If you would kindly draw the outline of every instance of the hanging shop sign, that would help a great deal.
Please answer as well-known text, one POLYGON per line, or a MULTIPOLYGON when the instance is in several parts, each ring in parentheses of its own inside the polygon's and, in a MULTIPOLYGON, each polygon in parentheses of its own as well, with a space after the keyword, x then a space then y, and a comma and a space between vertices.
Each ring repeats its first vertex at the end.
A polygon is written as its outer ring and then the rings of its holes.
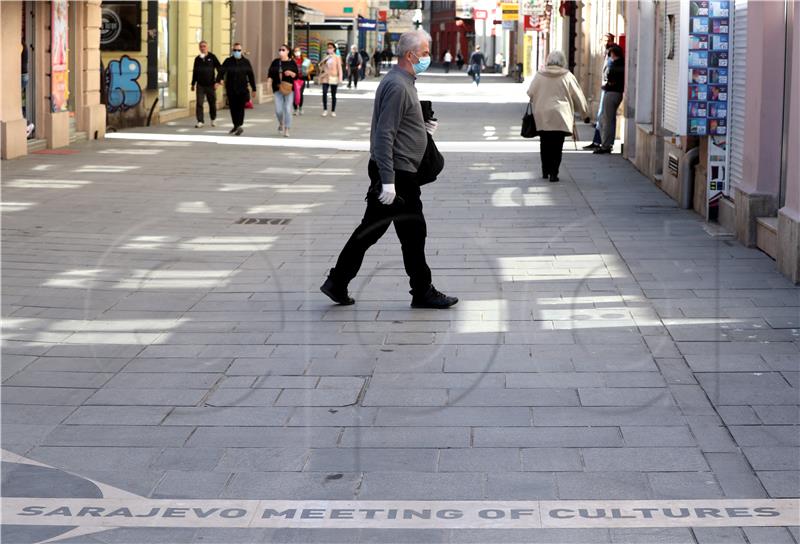
POLYGON ((368 31, 374 31, 378 28, 378 23, 376 20, 359 18, 358 21, 358 29, 368 31))
POLYGON ((100 34, 100 51, 141 51, 142 45, 141 25, 142 21, 142 9, 140 1, 111 1, 103 0, 102 5, 102 10, 100 34))
POLYGON ((519 21, 519 4, 517 3, 503 2, 505 3, 501 3, 502 17, 503 21, 519 21))
POLYGON ((689 7, 687 117, 687 134, 691 136, 708 136, 708 160, 707 193, 709 205, 717 201, 727 189, 728 179, 728 106, 730 63, 730 0, 690 0, 689 7))

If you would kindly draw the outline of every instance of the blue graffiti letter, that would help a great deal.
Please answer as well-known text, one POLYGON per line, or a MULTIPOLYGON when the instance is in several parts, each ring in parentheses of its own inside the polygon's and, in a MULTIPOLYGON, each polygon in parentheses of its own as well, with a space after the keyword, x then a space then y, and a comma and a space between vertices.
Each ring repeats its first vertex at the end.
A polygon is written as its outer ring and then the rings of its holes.
POLYGON ((109 63, 108 70, 108 109, 113 112, 120 109, 125 110, 135 106, 142 100, 142 92, 138 82, 141 71, 140 64, 136 59, 133 59, 124 54, 119 60, 114 60, 109 63))

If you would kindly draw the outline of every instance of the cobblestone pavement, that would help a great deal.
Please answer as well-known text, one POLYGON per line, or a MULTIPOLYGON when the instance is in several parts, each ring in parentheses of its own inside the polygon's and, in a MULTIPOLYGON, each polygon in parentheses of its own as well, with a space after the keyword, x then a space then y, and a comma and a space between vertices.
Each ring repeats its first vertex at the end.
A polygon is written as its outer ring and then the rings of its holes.
MULTIPOLYGON (((324 118, 313 90, 289 140, 277 139, 269 104, 248 112, 246 134, 269 146, 230 138, 231 145, 184 141, 172 135, 225 135, 230 123, 196 131, 191 119, 137 132, 151 135, 78 144, 67 154, 38 154, 2 164, 3 280, 2 436, 4 497, 109 497, 112 492, 149 499, 428 501, 665 500, 678 507, 687 499, 779 499, 800 497, 798 413, 800 296, 768 257, 705 225, 697 215, 679 208, 618 155, 597 156, 566 146, 560 184, 540 179, 537 144, 518 139, 525 86, 488 78, 478 90, 457 76, 422 78, 420 95, 433 97, 448 161, 444 176, 423 190, 429 234, 427 249, 436 287, 462 299, 451 311, 412 310, 397 237, 391 232, 371 250, 351 290, 358 304, 335 308, 317 289, 364 209, 366 153, 314 147, 300 139, 367 140, 371 110, 368 86, 339 96, 338 118, 324 118)), ((67 542, 547 542, 791 543, 799 540, 797 527, 745 527, 734 520, 722 527, 678 526, 535 529, 361 528, 294 528, 124 527, 84 535, 59 526, 6 525, 3 542, 34 542, 61 535, 67 542)))

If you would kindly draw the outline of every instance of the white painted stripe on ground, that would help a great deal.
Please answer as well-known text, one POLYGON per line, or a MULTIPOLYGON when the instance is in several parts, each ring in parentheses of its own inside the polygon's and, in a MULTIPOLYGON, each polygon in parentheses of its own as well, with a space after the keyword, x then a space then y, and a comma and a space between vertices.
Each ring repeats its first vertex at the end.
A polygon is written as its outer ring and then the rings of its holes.
MULTIPOLYGON (((175 134, 130 132, 107 133, 106 139, 159 141, 168 142, 184 142, 274 147, 316 149, 329 149, 347 151, 369 151, 369 140, 334 140, 260 137, 175 134)), ((530 153, 539 150, 538 140, 534 142, 528 141, 436 141, 437 148, 444 153, 530 153)), ((565 147, 564 153, 569 153, 574 151, 565 147)))
POLYGON ((800 526, 800 499, 665 500, 559 501, 392 501, 202 500, 4 498, 2 506, 3 524, 52 525, 86 527, 147 527, 288 528, 467 529, 606 528, 726 527, 737 526, 800 526))

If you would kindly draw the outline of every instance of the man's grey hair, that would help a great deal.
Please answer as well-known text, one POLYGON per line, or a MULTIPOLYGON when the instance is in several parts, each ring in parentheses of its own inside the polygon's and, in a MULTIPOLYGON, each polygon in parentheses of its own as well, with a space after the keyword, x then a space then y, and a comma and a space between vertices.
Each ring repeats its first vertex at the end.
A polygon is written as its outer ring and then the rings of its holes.
POLYGON ((431 36, 426 31, 419 29, 420 30, 409 31, 402 34, 399 40, 397 48, 397 57, 403 57, 408 52, 415 53, 420 47, 423 41, 427 41, 430 45, 431 41, 431 36))
POLYGON ((566 58, 563 52, 558 50, 554 50, 548 54, 546 62, 546 66, 556 65, 554 66, 566 67, 566 58))

